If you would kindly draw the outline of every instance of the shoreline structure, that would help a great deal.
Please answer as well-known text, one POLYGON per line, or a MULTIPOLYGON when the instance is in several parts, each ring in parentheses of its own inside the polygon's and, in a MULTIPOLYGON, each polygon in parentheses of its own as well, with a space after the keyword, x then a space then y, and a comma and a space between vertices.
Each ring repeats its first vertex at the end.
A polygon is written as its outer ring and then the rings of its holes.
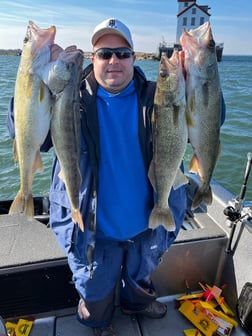
MULTIPOLYGON (((135 52, 137 61, 138 60, 158 60, 157 55, 156 53, 140 52, 135 52)), ((0 56, 21 56, 22 50, 20 49, 0 49, 0 56)), ((84 52, 84 58, 88 59, 91 58, 92 54, 92 52, 84 52)))

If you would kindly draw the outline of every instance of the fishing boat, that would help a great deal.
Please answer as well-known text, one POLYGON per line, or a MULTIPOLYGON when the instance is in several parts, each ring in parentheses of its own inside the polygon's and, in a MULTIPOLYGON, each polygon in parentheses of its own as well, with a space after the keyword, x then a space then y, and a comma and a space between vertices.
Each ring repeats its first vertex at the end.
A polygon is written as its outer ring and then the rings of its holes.
MULTIPOLYGON (((200 294, 202 290, 201 286, 215 286, 222 289, 221 294, 230 309, 234 312, 236 321, 238 321, 236 310, 238 298, 244 285, 252 280, 252 269, 251 265, 252 255, 252 203, 245 200, 246 187, 251 165, 251 155, 249 152, 244 179, 240 194, 236 196, 223 187, 219 182, 212 180, 211 185, 213 196, 212 205, 208 206, 203 205, 193 211, 191 209, 192 199, 199 182, 197 175, 188 173, 189 182, 188 187, 188 209, 182 228, 176 240, 163 256, 162 261, 152 276, 155 285, 158 293, 158 300, 168 303, 168 313, 163 319, 153 320, 138 316, 127 316, 122 314, 118 305, 116 309, 113 324, 118 335, 152 336, 181 335, 212 335, 212 333, 203 333, 181 312, 178 303, 181 297, 200 294)), ((26 321, 33 321, 29 336, 87 336, 92 335, 92 330, 81 325, 76 319, 76 309, 79 299, 71 279, 71 274, 65 256, 57 244, 54 234, 48 225, 49 219, 49 198, 45 197, 34 197, 35 207, 35 218, 29 221, 21 215, 15 216, 7 215, 12 200, 0 201, 0 294, 0 314, 6 323, 21 323, 19 327, 20 335, 28 335, 26 321)), ((249 335, 244 327, 239 324, 231 330, 218 331, 214 335, 249 335)))

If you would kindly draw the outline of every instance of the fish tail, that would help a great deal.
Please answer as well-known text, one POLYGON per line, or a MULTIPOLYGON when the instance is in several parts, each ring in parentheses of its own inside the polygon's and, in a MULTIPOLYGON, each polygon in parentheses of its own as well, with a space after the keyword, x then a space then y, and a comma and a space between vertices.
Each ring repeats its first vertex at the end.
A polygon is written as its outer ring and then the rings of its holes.
POLYGON ((32 195, 30 194, 26 197, 20 190, 13 201, 9 210, 9 214, 11 215, 19 213, 24 213, 26 217, 30 219, 34 217, 34 204, 32 195))
POLYGON ((84 232, 84 225, 81 213, 79 209, 72 209, 71 216, 73 221, 77 223, 78 223, 79 226, 82 232, 84 232))
POLYGON ((196 209, 202 202, 207 205, 213 204, 212 203, 212 193, 211 186, 202 186, 198 188, 193 199, 192 206, 192 210, 196 209))
POLYGON ((154 229, 160 225, 163 225, 165 229, 166 229, 169 231, 175 231, 176 228, 173 216, 169 208, 163 208, 156 206, 155 206, 152 211, 149 220, 149 228, 154 229))

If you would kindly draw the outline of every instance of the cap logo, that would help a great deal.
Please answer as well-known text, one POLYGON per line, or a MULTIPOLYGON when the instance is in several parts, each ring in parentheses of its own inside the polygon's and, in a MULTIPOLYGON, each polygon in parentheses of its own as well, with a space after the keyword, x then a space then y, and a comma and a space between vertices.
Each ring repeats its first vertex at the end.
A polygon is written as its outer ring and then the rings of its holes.
POLYGON ((110 19, 108 25, 109 27, 113 28, 117 28, 115 21, 115 19, 110 19))

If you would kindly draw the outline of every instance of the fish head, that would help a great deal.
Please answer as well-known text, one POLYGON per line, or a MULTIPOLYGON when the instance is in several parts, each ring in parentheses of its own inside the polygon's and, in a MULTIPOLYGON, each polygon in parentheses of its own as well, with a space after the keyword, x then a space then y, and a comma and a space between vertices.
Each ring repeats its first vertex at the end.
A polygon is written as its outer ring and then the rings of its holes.
POLYGON ((178 49, 174 49, 172 56, 169 59, 166 54, 162 53, 159 66, 156 91, 154 100, 154 104, 161 105, 171 102, 175 97, 179 97, 180 93, 184 91, 184 78, 182 70, 182 66, 178 49))
POLYGON ((62 61, 66 63, 73 63, 77 65, 78 67, 82 67, 83 66, 84 58, 84 54, 82 50, 78 49, 77 48, 77 47, 73 45, 66 48, 65 50, 60 53, 58 58, 62 61))
POLYGON ((197 48, 198 49, 209 47, 211 49, 216 46, 215 45, 212 32, 210 23, 209 22, 205 22, 205 23, 194 29, 192 29, 188 31, 184 29, 180 38, 180 42, 184 50, 190 50, 190 51, 195 57, 198 52, 197 48))
POLYGON ((216 63, 215 42, 213 36, 210 23, 206 21, 204 24, 195 29, 188 31, 185 28, 183 31, 180 40, 184 53, 185 65, 187 71, 190 66, 192 73, 192 67, 195 66, 195 71, 198 71, 199 78, 204 74, 199 74, 203 69, 207 69, 207 61, 208 65, 216 63))
POLYGON ((37 26, 33 21, 29 21, 29 24, 27 28, 26 35, 24 41, 24 46, 23 51, 26 55, 33 56, 33 57, 42 49, 46 46, 51 46, 54 42, 56 31, 56 27, 52 26, 46 29, 43 29, 37 26))
MULTIPOLYGON (((71 78, 75 78, 75 74, 80 74, 83 64, 84 59, 83 52, 75 47, 76 46, 71 46, 62 51, 59 55, 57 60, 49 64, 49 71, 47 80, 45 81, 49 88, 51 92, 55 95, 63 91, 66 86, 71 78)), ((76 80, 80 80, 77 77, 76 80)))
POLYGON ((170 59, 168 59, 167 55, 164 53, 162 53, 159 66, 159 70, 158 74, 157 85, 161 91, 167 91, 167 89, 172 89, 171 86, 175 84, 175 81, 172 79, 175 78, 175 77, 179 63, 179 55, 177 51, 175 50, 172 55, 170 59))

